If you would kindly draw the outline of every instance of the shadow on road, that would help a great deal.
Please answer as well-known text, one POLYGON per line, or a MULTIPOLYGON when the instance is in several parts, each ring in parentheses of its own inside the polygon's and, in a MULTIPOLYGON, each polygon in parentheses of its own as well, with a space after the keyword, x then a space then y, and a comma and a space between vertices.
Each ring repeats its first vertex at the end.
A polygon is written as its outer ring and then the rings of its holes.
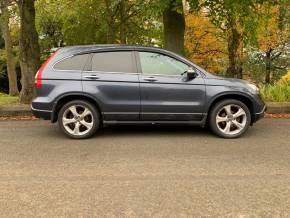
POLYGON ((164 134, 172 134, 170 133, 179 134, 193 134, 191 133, 205 134, 210 133, 210 129, 207 127, 203 128, 198 126, 193 126, 187 125, 189 126, 175 125, 136 125, 138 126, 130 125, 113 125, 111 126, 103 127, 101 131, 103 135, 104 134, 145 134, 143 133, 150 134, 159 134, 157 135, 164 134))
MULTIPOLYGON (((217 137, 212 134, 211 130, 207 127, 193 126, 187 125, 189 126, 175 125, 135 125, 137 126, 131 125, 111 125, 103 127, 97 132, 93 138, 113 137, 124 136, 132 136, 136 137, 141 136, 148 136, 146 137, 155 136, 173 136, 171 135, 178 136, 191 136, 213 137, 217 137)), ((48 129, 46 129, 46 134, 52 137, 57 137, 66 138, 57 125, 53 125, 48 129)))
MULTIPOLYGON (((220 138, 213 134, 208 126, 203 128, 199 126, 189 125, 163 125, 155 124, 153 125, 111 125, 103 127, 98 131, 92 139, 96 138, 119 137, 133 137, 144 136, 148 137, 152 136, 163 136, 185 137, 190 136, 188 137, 216 138, 220 138)), ((241 137, 244 138, 254 137, 257 138, 262 138, 269 135, 269 131, 271 132, 269 128, 264 128, 268 125, 262 124, 266 121, 273 121, 269 119, 265 119, 264 121, 259 122, 252 126, 250 126, 246 133, 241 137)), ((61 131, 56 123, 51 125, 45 121, 41 121, 40 135, 43 134, 49 137, 67 138, 61 131)), ((36 125, 39 125, 38 121, 36 121, 36 125)), ((274 126, 275 124, 270 123, 274 126)))

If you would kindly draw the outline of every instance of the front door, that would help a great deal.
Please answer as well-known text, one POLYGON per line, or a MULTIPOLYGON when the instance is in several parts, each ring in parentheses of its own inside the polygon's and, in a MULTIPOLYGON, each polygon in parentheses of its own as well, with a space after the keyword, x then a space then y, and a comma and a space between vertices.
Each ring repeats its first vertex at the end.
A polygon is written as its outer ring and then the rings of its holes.
POLYGON ((139 51, 137 56, 139 57, 139 67, 142 72, 139 77, 140 83, 141 105, 141 120, 146 121, 201 121, 204 115, 205 89, 204 80, 200 74, 194 79, 186 81, 184 75, 182 75, 185 71, 189 69, 189 65, 175 58, 159 53, 139 51))

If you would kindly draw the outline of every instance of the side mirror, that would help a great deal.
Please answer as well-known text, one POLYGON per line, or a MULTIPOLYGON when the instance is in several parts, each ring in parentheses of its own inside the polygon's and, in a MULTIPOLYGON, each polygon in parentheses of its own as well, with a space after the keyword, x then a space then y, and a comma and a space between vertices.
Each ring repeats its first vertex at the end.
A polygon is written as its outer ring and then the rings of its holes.
POLYGON ((189 68, 188 70, 183 73, 186 75, 185 80, 188 81, 192 80, 198 76, 198 74, 194 68, 189 68))

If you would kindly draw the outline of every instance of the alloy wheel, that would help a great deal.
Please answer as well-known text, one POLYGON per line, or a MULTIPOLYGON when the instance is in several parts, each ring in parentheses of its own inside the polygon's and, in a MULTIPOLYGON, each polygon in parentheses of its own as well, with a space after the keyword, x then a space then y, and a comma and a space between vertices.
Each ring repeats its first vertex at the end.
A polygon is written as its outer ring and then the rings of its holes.
POLYGON ((94 123, 93 113, 92 112, 88 107, 81 105, 72 105, 64 111, 62 118, 62 124, 66 131, 75 136, 80 136, 84 135, 90 131, 93 127, 94 123))
POLYGON ((216 116, 216 124, 219 130, 225 134, 230 135, 234 135, 240 133, 246 126, 247 120, 247 116, 245 111, 241 106, 234 104, 228 104, 230 105, 226 105, 220 109, 216 116))

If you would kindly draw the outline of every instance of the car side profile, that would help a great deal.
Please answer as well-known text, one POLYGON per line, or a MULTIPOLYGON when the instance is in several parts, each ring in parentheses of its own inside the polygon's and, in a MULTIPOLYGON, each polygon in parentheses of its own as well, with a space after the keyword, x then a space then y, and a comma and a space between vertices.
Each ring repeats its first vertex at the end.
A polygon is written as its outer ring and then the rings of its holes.
POLYGON ((203 126, 208 125, 216 135, 226 138, 237 138, 247 131, 248 127, 264 116, 266 108, 264 103, 260 97, 258 87, 246 81, 235 79, 230 79, 214 76, 188 60, 174 53, 154 47, 115 45, 94 45, 92 46, 80 46, 60 48, 42 65, 35 77, 36 96, 33 101, 31 106, 33 114, 37 117, 59 123, 60 129, 69 137, 78 139, 90 137, 96 133, 102 125, 117 124, 186 124, 203 126))

